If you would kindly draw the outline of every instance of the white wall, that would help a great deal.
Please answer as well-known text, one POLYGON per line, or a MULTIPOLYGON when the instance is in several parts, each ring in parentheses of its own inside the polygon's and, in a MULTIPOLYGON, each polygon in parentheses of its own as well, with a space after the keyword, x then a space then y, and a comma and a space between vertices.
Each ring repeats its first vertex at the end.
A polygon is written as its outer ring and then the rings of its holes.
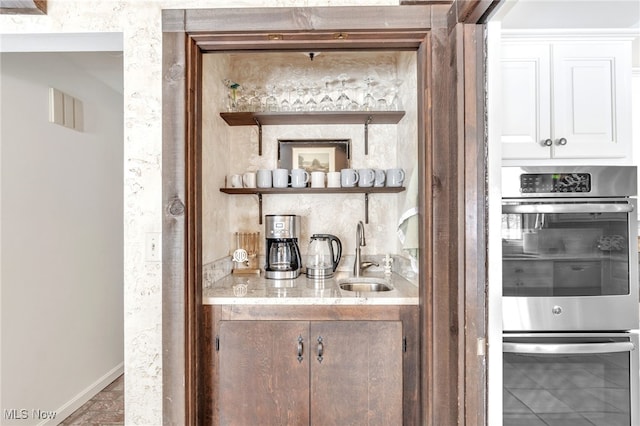
MULTIPOLYGON (((631 108, 632 112, 631 114, 632 124, 632 145, 633 165, 637 165, 640 170, 640 68, 634 68, 632 73, 631 90, 632 104, 631 108)), ((638 188, 640 191, 640 173, 638 173, 638 188)), ((638 235, 640 235, 640 225, 638 228, 638 235)), ((640 221, 640 215, 638 215, 639 219, 640 221)))
POLYGON ((41 421, 33 416, 33 409, 57 412, 56 420, 61 420, 122 372, 124 355, 123 272, 123 96, 92 77, 76 65, 53 53, 2 53, 1 62, 1 152, 1 292, 0 296, 1 354, 0 360, 2 424, 37 424, 41 421), (48 122, 48 87, 54 87, 83 101, 84 131, 80 132, 48 122), (28 420, 11 421, 6 418, 5 410, 26 408, 28 420))

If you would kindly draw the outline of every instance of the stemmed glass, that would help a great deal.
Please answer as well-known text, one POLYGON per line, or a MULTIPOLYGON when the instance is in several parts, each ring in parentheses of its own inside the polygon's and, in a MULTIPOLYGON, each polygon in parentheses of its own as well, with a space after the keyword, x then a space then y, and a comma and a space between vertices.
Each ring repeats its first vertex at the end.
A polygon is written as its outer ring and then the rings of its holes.
POLYGON ((339 96, 336 100, 336 105, 337 109, 343 111, 348 110, 351 100, 346 93, 346 81, 348 80, 348 76, 345 74, 339 74, 338 79, 341 83, 341 92, 339 96))
POLYGON ((320 89, 318 87, 315 83, 311 83, 309 88, 308 89, 308 95, 309 95, 306 103, 305 104, 305 109, 308 111, 318 111, 318 104, 315 99, 319 94, 320 93, 320 89))
POLYGON ((223 83, 228 89, 226 101, 226 108, 228 112, 235 112, 239 110, 238 105, 238 93, 241 88, 240 84, 234 82, 229 79, 223 79, 223 83))
POLYGON ((252 96, 249 100, 248 111, 257 112, 263 111, 262 110, 262 98, 261 94, 262 90, 258 87, 253 87, 252 90, 253 95, 252 96))
POLYGON ((278 94, 276 84, 269 84, 266 86, 267 92, 267 96, 265 100, 265 111, 274 112, 278 110, 278 104, 276 96, 278 94))
POLYGON ((375 96, 377 98, 376 105, 375 109, 379 111, 385 111, 389 110, 388 103, 386 98, 388 91, 387 87, 383 84, 381 84, 376 87, 376 91, 375 96))
POLYGON ((372 86, 374 81, 372 77, 366 77, 364 81, 365 81, 366 85, 366 93, 363 99, 363 110, 368 111, 373 111, 376 107, 376 101, 372 94, 372 86))
POLYGON ((295 100, 292 104, 292 110, 295 111, 299 112, 304 111, 305 107, 305 105, 303 101, 305 92, 305 88, 300 83, 296 89, 297 98, 295 100))
POLYGON ((390 105, 390 109, 398 111, 402 110, 403 106, 399 96, 400 89, 399 89, 403 82, 404 81, 399 79, 395 79, 391 81, 392 86, 391 86, 390 90, 393 95, 390 105))
POLYGON ((237 111, 244 112, 248 111, 249 107, 249 100, 246 93, 248 91, 242 86, 241 86, 236 90, 238 91, 237 104, 237 111))
POLYGON ((351 111, 359 111, 361 107, 359 103, 354 99, 351 99, 347 107, 348 110, 351 111))
POLYGON ((330 95, 330 85, 333 81, 332 78, 327 76, 323 78, 325 86, 325 91, 324 95, 320 101, 319 105, 321 111, 333 111, 335 107, 334 106, 333 100, 330 95))
POLYGON ((291 84, 287 84, 283 86, 281 91, 282 95, 282 99, 280 103, 280 111, 287 112, 293 110, 289 101, 291 89, 291 84))

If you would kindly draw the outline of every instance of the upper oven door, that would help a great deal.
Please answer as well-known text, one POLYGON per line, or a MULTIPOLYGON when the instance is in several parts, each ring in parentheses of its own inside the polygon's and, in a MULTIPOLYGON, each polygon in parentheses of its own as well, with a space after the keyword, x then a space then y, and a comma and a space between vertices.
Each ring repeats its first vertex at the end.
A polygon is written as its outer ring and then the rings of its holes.
POLYGON ((502 200, 503 286, 504 326, 506 330, 625 330, 638 328, 638 289, 637 250, 635 246, 637 203, 635 199, 583 199, 540 198, 502 200))

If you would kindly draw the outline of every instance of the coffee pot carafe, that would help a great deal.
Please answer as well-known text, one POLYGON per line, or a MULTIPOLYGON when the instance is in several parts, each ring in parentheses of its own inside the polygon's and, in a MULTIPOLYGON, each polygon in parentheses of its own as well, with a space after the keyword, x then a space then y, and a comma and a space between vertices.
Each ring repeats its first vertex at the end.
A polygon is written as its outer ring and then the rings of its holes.
POLYGON ((287 240, 273 240, 269 242, 268 264, 271 270, 276 271, 288 271, 297 270, 299 264, 297 250, 294 242, 287 240))
POLYGON ((298 246, 298 238, 300 226, 300 217, 293 215, 266 215, 265 218, 266 251, 265 278, 270 279, 295 279, 299 274, 302 267, 300 252, 298 246))
POLYGON ((339 263, 341 257, 342 247, 341 241, 335 235, 325 234, 314 234, 311 238, 307 255, 307 277, 317 279, 332 277, 339 263))

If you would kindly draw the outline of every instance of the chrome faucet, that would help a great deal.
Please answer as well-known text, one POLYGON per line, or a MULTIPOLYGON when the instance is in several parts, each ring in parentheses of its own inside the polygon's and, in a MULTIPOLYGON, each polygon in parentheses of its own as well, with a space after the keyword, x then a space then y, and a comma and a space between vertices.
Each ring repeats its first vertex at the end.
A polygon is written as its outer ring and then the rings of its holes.
POLYGON ((355 277, 359 277, 363 270, 371 266, 378 266, 378 264, 371 262, 361 262, 361 247, 366 246, 366 242, 364 228, 364 224, 360 220, 357 225, 356 236, 356 245, 355 260, 353 269, 353 273, 355 277))

